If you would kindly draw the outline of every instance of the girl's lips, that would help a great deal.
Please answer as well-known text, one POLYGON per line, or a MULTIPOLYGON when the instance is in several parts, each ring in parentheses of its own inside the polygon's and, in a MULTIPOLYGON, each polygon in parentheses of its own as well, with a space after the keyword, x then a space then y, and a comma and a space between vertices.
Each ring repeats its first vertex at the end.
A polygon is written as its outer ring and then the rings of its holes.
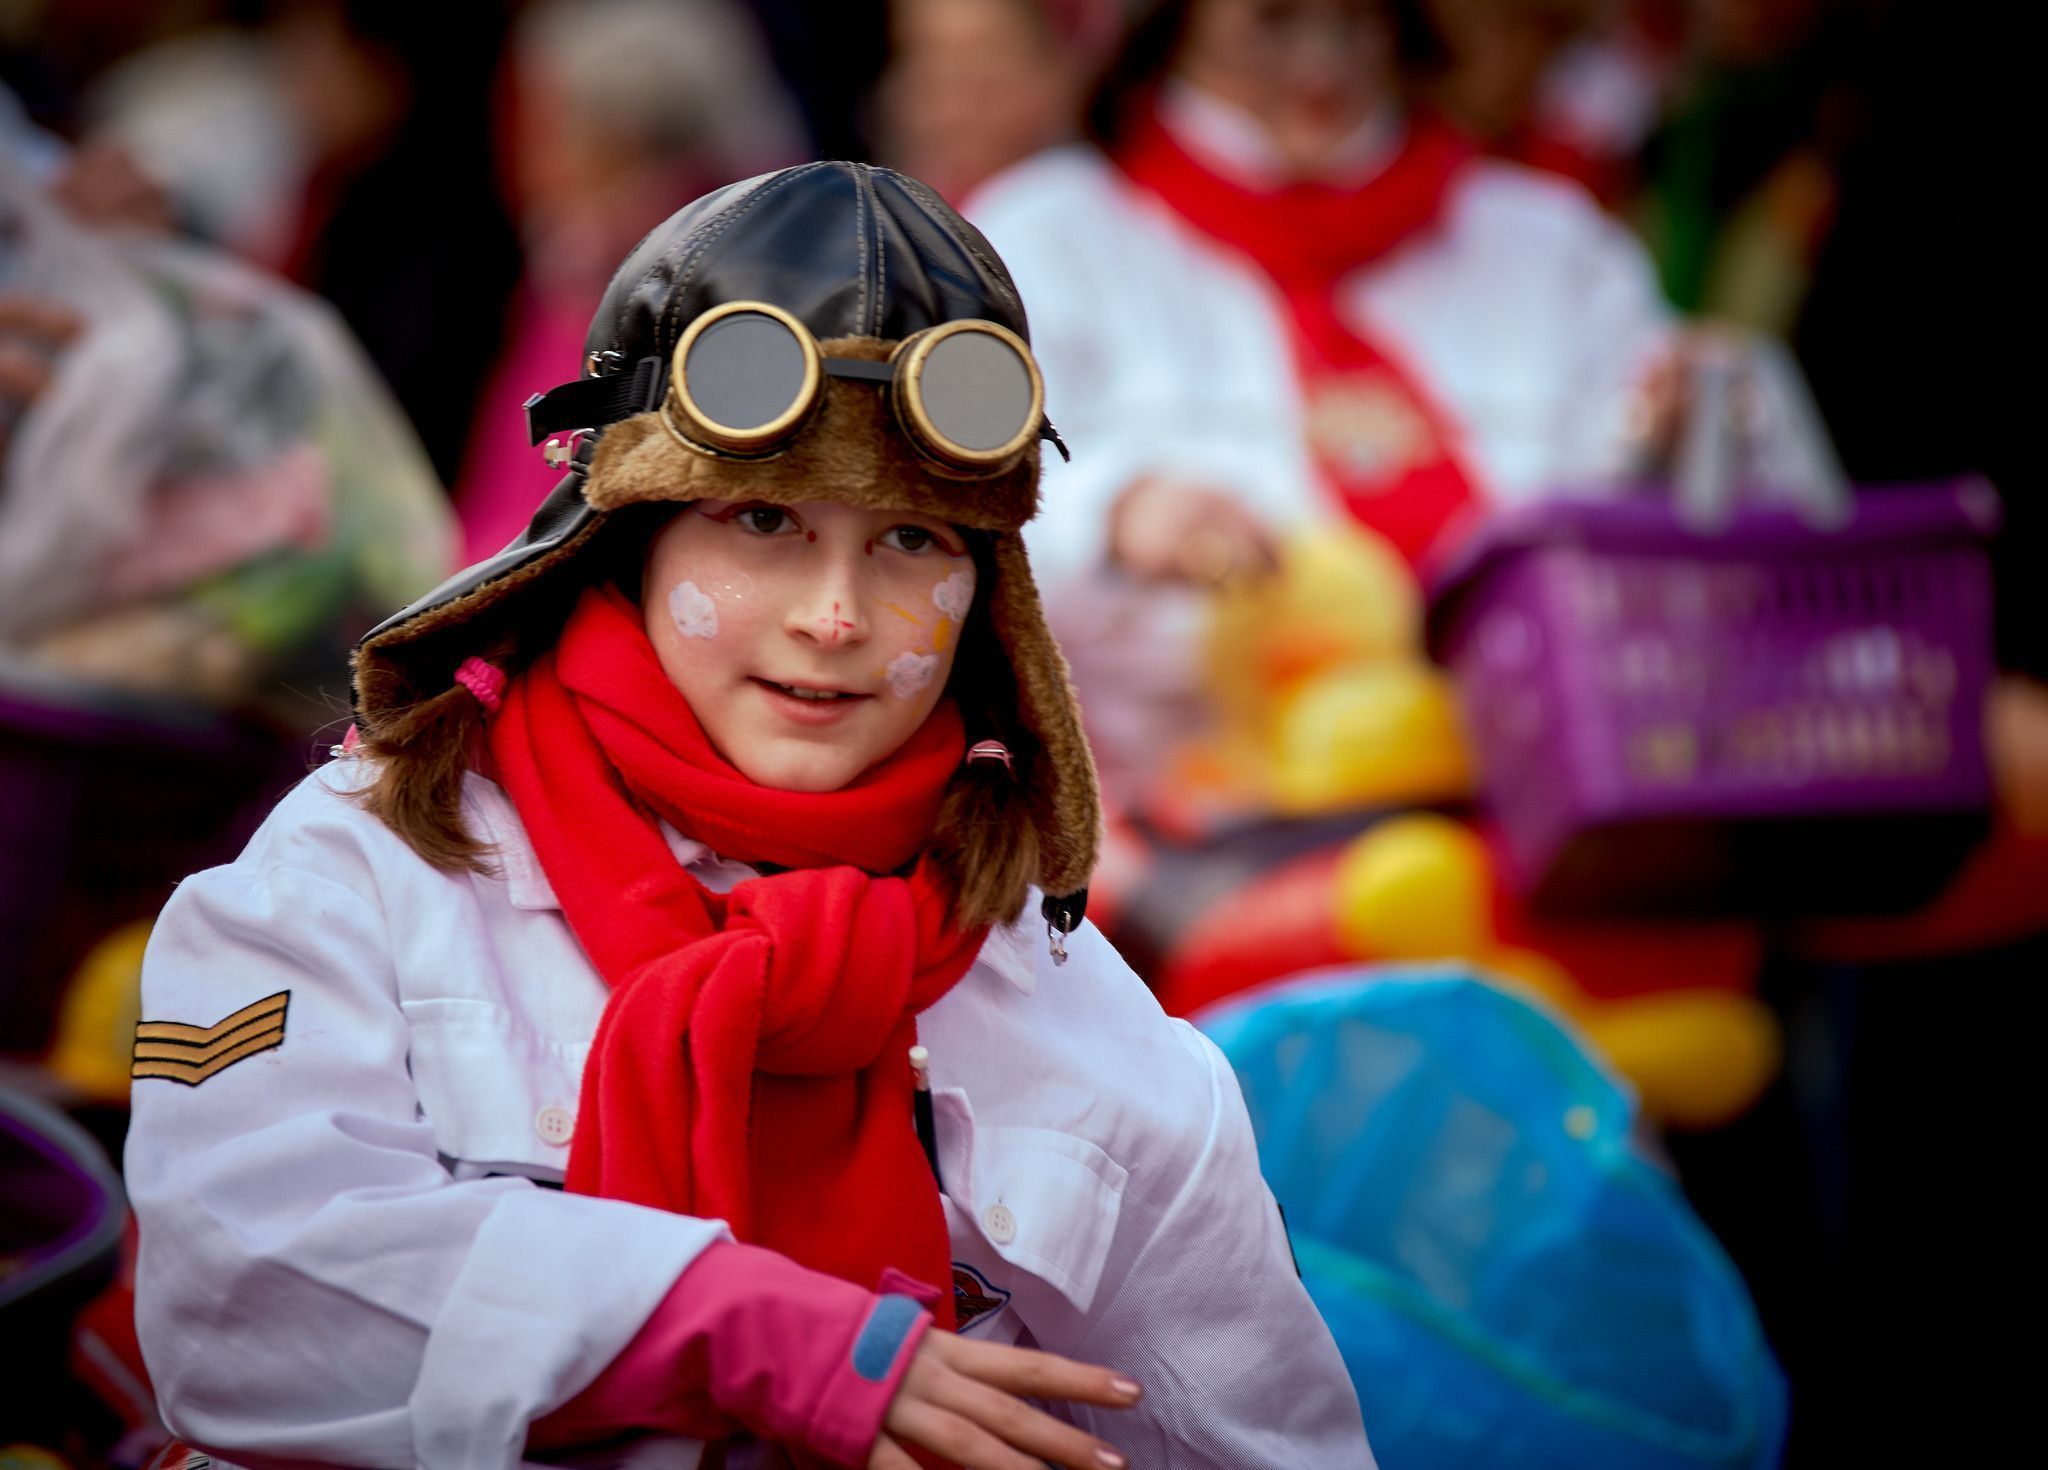
POLYGON ((777 712, 794 723, 810 725, 828 725, 841 719, 873 696, 854 694, 844 694, 837 698, 811 699, 787 692, 785 687, 755 676, 751 682, 761 689, 777 712))

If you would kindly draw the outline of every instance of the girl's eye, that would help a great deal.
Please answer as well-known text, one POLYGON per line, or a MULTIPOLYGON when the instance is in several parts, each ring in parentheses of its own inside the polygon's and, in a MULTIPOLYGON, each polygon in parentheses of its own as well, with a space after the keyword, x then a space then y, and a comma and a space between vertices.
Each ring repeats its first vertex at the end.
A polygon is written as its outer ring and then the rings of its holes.
POLYGON ((935 547, 942 551, 952 552, 952 548, 945 543, 936 532, 917 525, 902 525, 890 528, 880 539, 882 544, 896 550, 914 554, 935 547))
POLYGON ((792 523, 789 513, 782 508, 771 506, 754 506, 742 510, 736 518, 749 530, 762 535, 771 535, 792 523))

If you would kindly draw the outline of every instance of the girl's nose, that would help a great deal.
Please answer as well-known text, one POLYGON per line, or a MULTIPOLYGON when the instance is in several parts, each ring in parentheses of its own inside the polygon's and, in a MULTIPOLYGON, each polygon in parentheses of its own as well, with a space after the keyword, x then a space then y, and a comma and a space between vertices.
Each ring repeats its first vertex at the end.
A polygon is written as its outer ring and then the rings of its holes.
POLYGON ((831 558, 829 567, 819 567, 817 575, 807 580, 803 591, 791 607, 787 625, 790 632, 828 649, 863 642, 869 635, 859 568, 842 564, 840 558, 831 558))

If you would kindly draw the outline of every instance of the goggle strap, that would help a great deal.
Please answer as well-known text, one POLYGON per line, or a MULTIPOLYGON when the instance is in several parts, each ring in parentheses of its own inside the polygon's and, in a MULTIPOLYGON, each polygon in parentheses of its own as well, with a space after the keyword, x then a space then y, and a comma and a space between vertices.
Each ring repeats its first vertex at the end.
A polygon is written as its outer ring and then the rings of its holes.
POLYGON ((894 383, 895 366, 892 362, 826 357, 821 360, 822 371, 827 375, 840 378, 888 384, 894 383))
POLYGON ((661 363, 657 357, 642 357, 631 372, 581 379, 529 397, 524 406, 531 445, 537 445, 550 436, 572 430, 602 427, 653 409, 657 402, 661 363))
MULTIPOLYGON (((645 356, 636 363, 633 372, 581 379, 529 397, 524 404, 530 444, 536 446, 551 436, 568 431, 597 428, 652 410, 657 405, 661 360, 645 356)), ((885 384, 895 380, 893 363, 841 358, 824 358, 821 365, 827 376, 885 384)), ((1071 452, 1048 418, 1041 423, 1038 438, 1051 442, 1064 460, 1071 461, 1071 452)))

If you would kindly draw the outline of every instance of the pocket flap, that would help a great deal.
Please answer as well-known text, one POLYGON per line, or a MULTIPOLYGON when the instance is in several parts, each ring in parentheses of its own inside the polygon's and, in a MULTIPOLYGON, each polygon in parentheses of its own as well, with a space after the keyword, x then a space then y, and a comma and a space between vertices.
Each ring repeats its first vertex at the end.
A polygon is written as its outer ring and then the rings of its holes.
POLYGON ((953 1087, 934 1092, 948 1191, 993 1250, 1004 1259, 1048 1282, 1080 1312, 1090 1310, 1116 1229, 1128 1171, 1092 1142, 1058 1130, 1006 1125, 976 1126, 965 1093, 953 1087))
POLYGON ((485 1001, 456 996, 401 1001, 410 1029, 410 1066, 422 1109, 444 1157, 467 1165, 512 1164, 558 1178, 566 1166, 588 1045, 549 1041, 517 1025, 509 1011, 485 1001))

